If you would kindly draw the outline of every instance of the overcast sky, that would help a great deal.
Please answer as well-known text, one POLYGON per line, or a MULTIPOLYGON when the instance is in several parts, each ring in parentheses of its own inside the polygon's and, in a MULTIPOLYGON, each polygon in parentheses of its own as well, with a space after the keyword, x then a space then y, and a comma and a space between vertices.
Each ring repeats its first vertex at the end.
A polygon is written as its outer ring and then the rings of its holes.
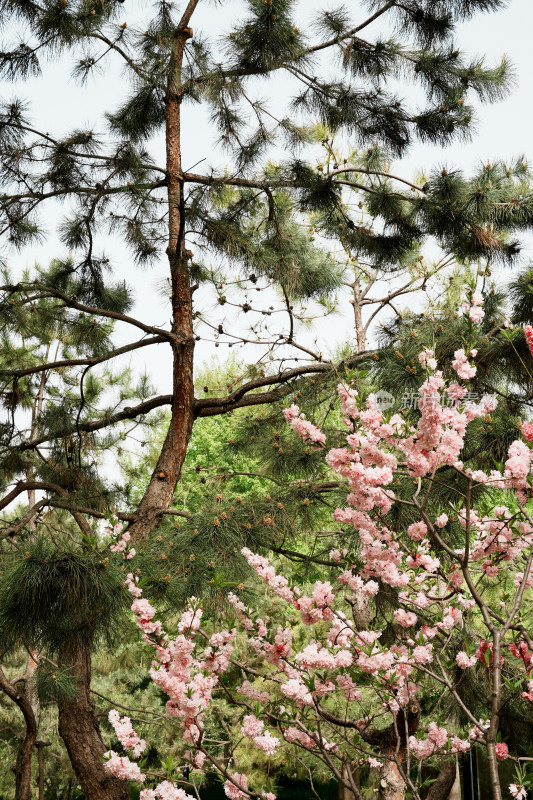
MULTIPOLYGON (((473 141, 443 149, 436 146, 416 145, 396 169, 408 178, 421 168, 429 169, 443 163, 470 171, 482 160, 508 159, 520 154, 529 156, 532 151, 533 5, 532 0, 511 0, 505 10, 492 14, 480 14, 472 21, 461 26, 458 39, 460 47, 473 54, 485 54, 496 63, 505 52, 516 68, 516 86, 509 98, 497 104, 478 108, 478 126, 473 141)), ((118 65, 108 68, 104 76, 80 89, 68 76, 72 59, 67 59, 46 65, 43 75, 18 86, 3 84, 0 93, 5 100, 15 94, 30 100, 32 116, 38 127, 58 136, 75 127, 100 127, 102 112, 113 108, 117 100, 123 96, 126 88, 124 75, 118 65)), ((120 272, 135 287, 139 313, 151 324, 165 324, 168 312, 154 288, 165 274, 165 265, 142 272, 131 266, 128 254, 111 244, 110 249, 120 272)), ((206 117, 199 113, 190 113, 185 105, 183 131, 184 168, 189 168, 201 159, 224 166, 223 156, 213 153, 213 138, 206 117)), ((205 0, 195 16, 194 28, 204 30, 212 37, 235 23, 235 15, 243 5, 239 0, 230 0, 215 8, 205 0)), ((45 245, 9 258, 16 270, 25 264, 46 263, 60 251, 56 237, 50 236, 45 245)), ((298 4, 301 15, 300 24, 303 30, 314 10, 328 8, 327 2, 309 0, 298 4)), ((121 9, 125 21, 134 25, 145 3, 126 0, 121 9)), ((155 378, 160 390, 169 389, 166 361, 156 362, 157 372, 155 378)), ((342 341, 348 322, 339 317, 332 328, 328 327, 328 338, 342 341)), ((360 2, 347 2, 356 19, 360 18, 360 2)), ((152 143, 154 152, 162 154, 162 138, 152 143)), ((8 40, 14 31, 4 30, 2 39, 8 40)), ((205 347, 200 353, 200 360, 210 355, 205 347)), ((46 217, 51 227, 54 221, 52 217, 46 217)), ((135 366, 142 369, 142 362, 138 361, 135 366)), ((337 4, 330 0, 329 7, 337 4)))

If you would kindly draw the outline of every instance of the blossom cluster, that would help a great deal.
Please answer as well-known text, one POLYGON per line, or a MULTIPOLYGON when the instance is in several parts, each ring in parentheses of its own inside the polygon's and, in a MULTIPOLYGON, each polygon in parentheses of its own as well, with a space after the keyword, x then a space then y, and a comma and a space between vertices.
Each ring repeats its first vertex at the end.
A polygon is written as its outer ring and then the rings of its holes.
POLYGON ((106 532, 110 533, 113 532, 116 535, 122 534, 118 540, 112 545, 110 547, 111 552, 118 553, 122 553, 124 560, 131 560, 136 554, 136 550, 132 547, 129 546, 130 538, 130 533, 126 530, 122 532, 123 526, 119 521, 114 527, 112 532, 109 527, 106 532))
POLYGON ((125 749, 131 749, 135 757, 139 757, 141 753, 145 750, 146 744, 145 740, 140 738, 134 730, 129 717, 125 716, 121 718, 118 712, 114 709, 109 712, 108 718, 114 729, 118 739, 125 749))
POLYGON ((467 298, 463 303, 463 310, 472 323, 479 323, 483 320, 485 313, 482 307, 483 297, 479 291, 474 291, 468 286, 466 286, 467 298))

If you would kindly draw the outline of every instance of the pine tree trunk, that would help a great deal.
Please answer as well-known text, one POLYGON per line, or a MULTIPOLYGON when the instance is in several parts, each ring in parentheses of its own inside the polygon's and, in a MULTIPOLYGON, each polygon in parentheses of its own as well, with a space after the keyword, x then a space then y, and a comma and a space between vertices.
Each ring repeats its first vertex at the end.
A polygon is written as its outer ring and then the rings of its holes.
POLYGON ((145 540, 159 524, 164 513, 172 501, 186 453, 194 419, 194 393, 193 370, 194 344, 192 309, 192 293, 189 271, 189 254, 185 248, 185 215, 184 186, 181 157, 181 106, 183 95, 181 75, 185 43, 193 34, 187 24, 199 0, 191 0, 174 35, 165 103, 166 107, 166 165, 168 177, 168 215, 169 235, 167 253, 170 271, 172 312, 173 388, 170 426, 156 466, 144 495, 135 513, 135 518, 129 528, 132 544, 145 540))
POLYGON ((15 800, 31 800, 32 755, 38 729, 27 726, 18 746, 15 767, 15 800))
POLYGON ((110 775, 106 770, 102 756, 106 750, 99 731, 98 721, 90 695, 92 640, 82 641, 76 636, 61 649, 59 659, 60 667, 68 667, 76 682, 76 694, 74 698, 62 697, 58 700, 59 720, 59 732, 65 744, 73 768, 80 784, 86 800, 129 800, 130 796, 127 782, 110 775))

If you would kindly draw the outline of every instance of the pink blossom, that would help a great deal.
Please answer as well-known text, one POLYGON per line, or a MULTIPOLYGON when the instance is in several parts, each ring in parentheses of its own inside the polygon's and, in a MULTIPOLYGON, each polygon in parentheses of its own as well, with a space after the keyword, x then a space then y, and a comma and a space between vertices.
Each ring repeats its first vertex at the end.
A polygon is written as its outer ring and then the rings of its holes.
POLYGON ((531 681, 528 681, 528 691, 526 692, 522 692, 522 696, 524 699, 528 699, 529 701, 533 703, 533 680, 529 680, 531 681))
POLYGON ((461 610, 450 606, 444 608, 443 613, 443 618, 442 622, 437 622, 437 627, 446 630, 451 630, 455 625, 459 624, 462 620, 462 614, 461 610))
POLYGON ((136 599, 133 603, 131 607, 133 613, 145 620, 151 620, 155 614, 155 610, 148 600, 144 599, 136 599))
POLYGON ((294 593, 288 586, 288 582, 285 577, 277 575, 273 566, 271 566, 266 558, 254 553, 245 547, 241 551, 249 563, 255 570, 258 575, 281 597, 288 602, 294 602, 294 593))
POLYGON ((509 790, 512 797, 516 800, 527 800, 527 789, 514 783, 509 785, 509 790))
POLYGON ((496 757, 500 760, 504 760, 508 758, 509 754, 508 747, 506 743, 500 742, 495 744, 496 757))
POLYGON ((467 392, 467 388, 457 383, 451 383, 445 390, 449 397, 454 400, 460 400, 464 397, 467 392))
POLYGON ((346 616, 343 611, 338 611, 331 623, 327 636, 328 642, 335 646, 344 647, 349 643, 353 635, 353 629, 347 621, 346 616))
POLYGON ((138 585, 138 578, 134 577, 132 573, 128 573, 125 583, 131 595, 137 598, 142 596, 142 591, 138 585))
POLYGON ((304 624, 310 625, 320 621, 332 619, 333 615, 331 608, 334 598, 330 582, 325 582, 317 581, 314 587, 311 597, 301 596, 298 600, 294 602, 295 607, 301 611, 302 620, 304 624))
POLYGON ((333 669, 338 666, 348 667, 352 662, 353 658, 351 653, 345 650, 341 650, 336 653, 332 653, 324 647, 320 647, 316 642, 310 642, 301 652, 296 655, 296 661, 302 668, 307 670, 314 669, 333 669))
POLYGON ((205 753, 198 751, 195 756, 194 759, 194 764, 197 768, 201 769, 202 768, 205 761, 206 757, 205 753))
POLYGON ((144 782, 146 776, 141 772, 139 766, 133 762, 126 756, 122 757, 111 750, 103 754, 107 759, 104 766, 107 771, 119 778, 126 780, 134 780, 140 782, 144 782))
POLYGON ((428 729, 428 739, 434 743, 436 747, 441 748, 445 746, 447 742, 448 738, 448 734, 446 729, 438 727, 435 722, 430 722, 428 729))
POLYGON ((421 366, 426 367, 430 370, 437 370, 437 362, 434 356, 434 351, 427 348, 418 354, 418 359, 421 366))
POLYGON ((435 722, 431 722, 428 728, 428 737, 425 741, 412 736, 409 737, 409 747, 418 759, 422 760, 432 755, 436 750, 441 749, 447 744, 448 738, 448 731, 444 728, 439 728, 435 722))
POLYGON ((533 355, 533 329, 531 325, 525 325, 524 332, 527 344, 531 354, 533 355))
POLYGON ((475 655, 469 657, 465 651, 460 651, 456 656, 456 661, 459 667, 463 670, 474 666, 477 662, 477 656, 475 655))
POLYGON ((469 738, 473 741, 480 741, 483 739, 484 733, 490 726, 490 721, 481 719, 478 721, 478 725, 476 725, 470 730, 469 734, 469 738))
POLYGON ((433 646, 430 644, 426 645, 419 645, 414 648, 413 653, 413 658, 415 663, 425 665, 430 663, 433 661, 433 657, 432 650, 433 646))
POLYGON ((521 430, 522 434, 527 441, 533 442, 533 425, 531 422, 527 422, 522 425, 521 430))
POLYGON ((280 740, 277 738, 272 736, 268 730, 263 734, 253 737, 253 741, 256 746, 270 756, 274 754, 276 750, 280 743, 280 740))
POLYGON ((269 694, 265 691, 262 692, 253 686, 247 679, 240 686, 236 687, 236 691, 247 697, 264 705, 269 701, 269 694))
POLYGON ((468 315, 470 320, 475 323, 478 323, 482 321, 485 315, 484 309, 475 306, 471 306, 468 311, 468 315))
POLYGON ((409 627, 415 625, 418 619, 417 615, 412 612, 408 612, 402 609, 398 609, 394 612, 394 616, 398 624, 404 627, 409 627))
POLYGON ((293 743, 297 742, 307 749, 312 749, 316 744, 315 740, 310 736, 292 725, 283 732, 284 737, 289 743, 293 743))
POLYGON ((464 349, 460 349, 454 352, 454 359, 452 362, 452 366, 462 380, 468 380, 476 375, 477 368, 469 364, 464 349))
POLYGON ((426 525, 423 521, 419 521, 410 525, 407 530, 407 533, 413 541, 419 541, 423 539, 426 535, 428 530, 426 525))
POLYGON ((359 702, 362 697, 362 692, 357 688, 350 675, 346 674, 339 674, 336 680, 339 687, 343 692, 346 699, 350 702, 354 701, 359 702))
POLYGON ((458 736, 454 735, 451 739, 451 753, 462 753, 466 752, 471 749, 471 743, 466 740, 461 740, 458 736))
POLYGON ((320 444, 324 444, 326 439, 325 435, 314 425, 306 419, 297 405, 293 404, 288 408, 283 410, 286 421, 288 421, 293 431, 305 441, 309 440, 320 444))
POLYGON ((146 746, 145 740, 141 739, 133 729, 130 718, 125 716, 121 718, 117 710, 111 710, 107 716, 114 729, 117 737, 125 749, 132 749, 134 755, 137 757, 145 750, 146 746))
POLYGON ((230 779, 226 780, 224 784, 224 791, 226 795, 231 800, 239 800, 239 798, 244 797, 245 793, 241 790, 243 789, 247 790, 248 784, 247 776, 245 774, 233 773, 230 779))
POLYGON ((413 736, 409 736, 409 748, 418 760, 424 760, 433 754, 435 750, 435 744, 427 739, 425 740, 420 740, 413 736))
POLYGON ((264 727, 264 723, 252 714, 244 717, 243 722, 241 729, 243 735, 247 737, 252 739, 262 733, 264 727))
POLYGON ((296 701, 301 706, 313 704, 313 698, 307 687, 300 678, 292 678, 280 686, 280 691, 287 697, 296 701))
POLYGON ((195 800, 192 796, 188 794, 181 788, 177 787, 169 781, 165 780, 157 785, 153 790, 146 789, 141 792, 139 800, 155 800, 155 798, 159 798, 159 800, 195 800))
POLYGON ((287 422, 289 422, 298 416, 300 412, 299 408, 296 404, 292 404, 289 408, 283 409, 283 414, 287 422))

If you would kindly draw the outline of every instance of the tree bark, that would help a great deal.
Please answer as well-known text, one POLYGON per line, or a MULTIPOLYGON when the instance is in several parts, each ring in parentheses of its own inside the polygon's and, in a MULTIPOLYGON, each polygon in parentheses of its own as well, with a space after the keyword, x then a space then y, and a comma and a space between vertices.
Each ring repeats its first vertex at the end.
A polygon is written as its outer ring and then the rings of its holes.
POLYGON ((382 800, 404 800, 405 794, 405 783, 396 764, 393 760, 387 759, 383 761, 383 765, 380 770, 380 780, 378 797, 382 800))
POLYGON ((58 702, 59 718, 59 732, 65 744, 73 768, 79 781, 86 800, 129 800, 130 796, 127 781, 120 780, 106 771, 102 756, 106 750, 99 729, 98 721, 90 694, 92 640, 82 641, 78 636, 73 636, 72 640, 63 647, 59 655, 59 663, 61 667, 69 669, 76 682, 76 694, 75 698, 61 697, 58 702))

